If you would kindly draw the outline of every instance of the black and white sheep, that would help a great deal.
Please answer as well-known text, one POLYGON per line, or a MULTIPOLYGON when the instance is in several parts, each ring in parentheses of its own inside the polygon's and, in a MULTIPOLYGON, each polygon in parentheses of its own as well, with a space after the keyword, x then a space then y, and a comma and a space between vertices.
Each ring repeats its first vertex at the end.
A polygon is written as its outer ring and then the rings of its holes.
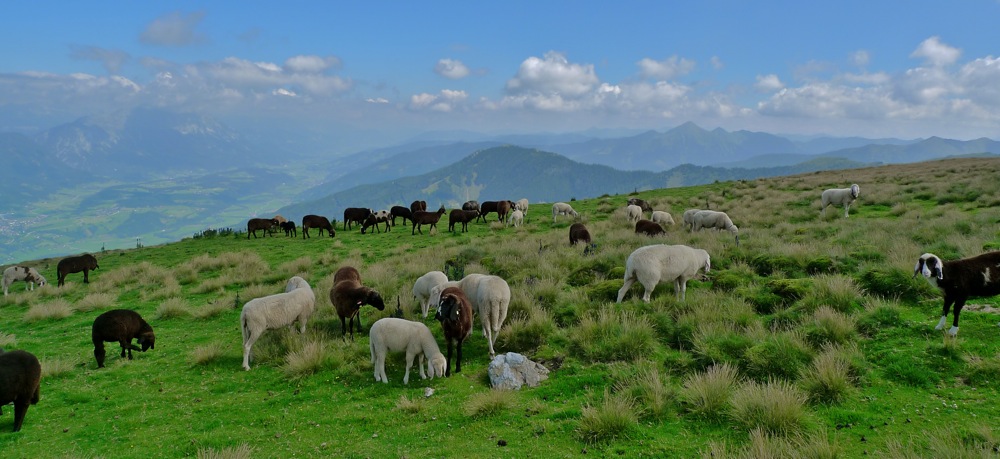
POLYGON ((945 325, 948 312, 954 306, 952 327, 947 332, 953 336, 958 333, 960 312, 969 298, 994 296, 1000 294, 1000 252, 989 252, 976 256, 959 260, 943 261, 933 253, 925 253, 918 259, 914 271, 914 276, 920 273, 927 279, 929 283, 942 291, 944 295, 942 315, 935 329, 940 331, 945 325))
POLYGON ((694 214, 692 231, 699 231, 704 228, 709 229, 724 230, 729 232, 734 235, 736 244, 739 247, 739 228, 734 224, 729 216, 724 212, 707 210, 703 210, 694 214))
POLYGON ((426 379, 429 374, 432 379, 436 376, 440 377, 444 375, 447 367, 447 360, 441 352, 429 328, 422 323, 393 317, 381 318, 373 324, 370 331, 370 350, 375 379, 384 383, 389 383, 385 371, 385 360, 388 353, 405 351, 406 359, 406 369, 403 380, 404 384, 408 384, 409 371, 413 364, 414 356, 419 358, 418 368, 422 379, 426 379), (427 359, 427 372, 425 375, 423 363, 427 359))
POLYGON ((402 218, 402 222, 405 227, 406 221, 409 220, 412 222, 412 211, 408 208, 401 206, 393 206, 390 210, 392 225, 395 226, 396 224, 396 218, 398 217, 402 218))
POLYGON ((415 235, 417 231, 422 235, 422 231, 421 229, 422 225, 430 225, 431 230, 436 229, 436 226, 441 217, 446 211, 442 205, 437 212, 416 211, 413 215, 411 235, 415 235))
POLYGON ((441 324, 447 344, 447 364, 445 372, 446 377, 451 375, 451 368, 453 348, 457 346, 457 360, 455 360, 455 373, 461 372, 462 352, 462 346, 465 340, 471 336, 473 321, 473 312, 471 302, 459 287, 448 287, 441 292, 439 305, 435 317, 441 324))
POLYGON ((21 429, 27 412, 30 405, 39 403, 40 394, 41 365, 36 357, 31 353, 21 350, 4 352, 0 349, 0 407, 9 404, 14 404, 14 417, 13 432, 17 432, 21 429))
POLYGON ((562 202, 558 202, 553 204, 552 209, 553 223, 557 222, 556 221, 556 217, 560 215, 571 216, 575 218, 579 217, 579 214, 569 204, 562 202))
POLYGON ((430 305, 431 289, 438 285, 448 282, 447 276, 442 271, 430 271, 417 279, 414 284, 412 291, 415 298, 419 301, 423 318, 427 317, 430 305))
POLYGON ((315 296, 314 292, 306 280, 298 276, 294 276, 287 281, 284 292, 250 300, 243 307, 240 317, 240 325, 242 336, 243 360, 243 369, 249 370, 253 344, 268 330, 289 326, 298 321, 300 333, 305 333, 307 321, 315 310, 315 296))
POLYGON ((22 281, 26 283, 26 290, 33 290, 36 283, 40 287, 47 284, 46 278, 39 273, 35 268, 24 266, 12 266, 5 269, 2 275, 2 287, 4 296, 8 295, 9 288, 15 281, 22 281))
POLYGON ((660 224, 649 220, 641 219, 636 222, 635 227, 635 233, 653 237, 666 234, 666 233, 660 224))
POLYGON ((591 234, 583 223, 573 223, 569 229, 569 240, 571 246, 581 242, 588 244, 592 243, 591 234))
POLYGON ((316 228, 320 237, 325 229, 329 237, 335 237, 336 233, 333 225, 327 217, 316 215, 307 215, 303 217, 301 226, 302 230, 303 238, 311 238, 309 231, 310 228, 316 228))
POLYGON ((392 216, 390 212, 385 210, 380 210, 373 213, 366 218, 361 227, 361 233, 365 234, 367 229, 374 226, 377 231, 381 234, 381 230, 379 227, 379 223, 385 223, 386 232, 392 231, 390 225, 392 216))
POLYGON ((149 349, 155 349, 155 335, 152 327, 135 311, 123 309, 116 309, 102 313, 94 320, 92 328, 92 342, 94 346, 94 355, 99 368, 103 368, 106 354, 103 342, 118 342, 122 349, 121 354, 122 358, 132 359, 132 350, 145 352, 149 349), (135 339, 140 348, 130 342, 135 339))
POLYGON ((379 292, 369 287, 362 285, 360 275, 356 268, 346 266, 339 269, 334 276, 334 284, 330 292, 330 299, 342 323, 342 336, 346 339, 347 330, 350 330, 352 341, 354 332, 354 323, 357 319, 357 327, 359 334, 361 331, 360 308, 367 303, 379 310, 384 310, 385 304, 379 292))
POLYGON ((57 286, 63 286, 67 275, 73 273, 84 272, 84 283, 89 283, 89 271, 98 269, 99 267, 96 257, 87 253, 78 256, 62 258, 57 265, 57 286))
POLYGON ((354 207, 345 209, 344 214, 343 230, 347 230, 352 228, 354 223, 363 224, 366 219, 373 213, 372 209, 364 208, 352 208, 354 207))
POLYGON ((704 269, 705 274, 710 271, 710 255, 704 250, 681 245, 668 245, 660 244, 641 247, 632 252, 627 259, 623 286, 618 293, 617 302, 621 303, 631 286, 637 281, 642 284, 645 290, 642 299, 646 302, 650 302, 650 296, 658 283, 662 281, 674 281, 675 290, 677 299, 683 301, 686 296, 686 285, 687 281, 697 276, 698 271, 704 269))
POLYGON ((848 217, 850 205, 857 199, 860 193, 860 187, 856 184, 852 184, 849 188, 835 189, 828 189, 823 191, 821 195, 821 200, 822 204, 821 211, 821 216, 825 217, 825 211, 828 206, 832 205, 836 206, 843 205, 845 210, 844 217, 848 217))
POLYGON ((278 226, 279 223, 276 219, 252 218, 248 220, 247 227, 247 238, 250 239, 251 233, 255 239, 257 237, 255 231, 262 230, 265 237, 271 232, 273 228, 278 226))
POLYGON ((628 199, 627 204, 630 205, 635 205, 639 207, 644 212, 652 212, 652 206, 646 201, 642 199, 633 197, 628 199))
POLYGON ((456 223, 460 223, 462 232, 467 232, 468 223, 474 220, 476 220, 479 215, 479 210, 470 210, 452 209, 449 213, 449 217, 448 232, 454 232, 455 226, 456 223))

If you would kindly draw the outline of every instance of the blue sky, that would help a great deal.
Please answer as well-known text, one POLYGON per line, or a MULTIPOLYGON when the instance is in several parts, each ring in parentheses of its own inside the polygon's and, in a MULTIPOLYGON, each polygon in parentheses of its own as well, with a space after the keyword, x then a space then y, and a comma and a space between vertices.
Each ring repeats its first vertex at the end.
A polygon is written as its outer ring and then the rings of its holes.
POLYGON ((743 129, 790 134, 890 137, 1000 138, 1000 0, 927 1, 755 2, 737 1, 507 2, 135 2, 137 1, 5 3, 0 19, 0 130, 32 132, 83 116, 151 106, 206 114, 237 125, 349 133, 370 140, 404 138, 426 130, 469 130, 490 133, 579 131, 592 128, 667 129, 691 120, 706 128, 743 129))

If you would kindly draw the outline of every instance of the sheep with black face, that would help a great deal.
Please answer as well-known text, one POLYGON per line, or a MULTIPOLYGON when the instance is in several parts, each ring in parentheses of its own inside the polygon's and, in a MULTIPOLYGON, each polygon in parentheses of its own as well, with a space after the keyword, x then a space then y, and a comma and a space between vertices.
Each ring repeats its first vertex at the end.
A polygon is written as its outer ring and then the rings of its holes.
POLYGON ((96 318, 92 327, 92 340, 94 347, 94 354, 99 368, 103 368, 106 354, 104 347, 104 342, 118 342, 122 349, 120 357, 132 360, 132 350, 145 352, 150 349, 155 349, 155 336, 152 328, 136 311, 121 309, 104 312, 96 318), (139 347, 131 343, 132 339, 136 339, 139 347))
POLYGON ((1000 294, 1000 252, 990 252, 973 257, 958 260, 944 261, 932 253, 925 253, 917 260, 913 275, 921 274, 934 286, 941 290, 944 295, 942 315, 935 329, 940 330, 944 328, 949 310, 954 306, 952 327, 947 331, 951 336, 957 335, 959 328, 959 314, 969 298, 994 296, 1000 294))

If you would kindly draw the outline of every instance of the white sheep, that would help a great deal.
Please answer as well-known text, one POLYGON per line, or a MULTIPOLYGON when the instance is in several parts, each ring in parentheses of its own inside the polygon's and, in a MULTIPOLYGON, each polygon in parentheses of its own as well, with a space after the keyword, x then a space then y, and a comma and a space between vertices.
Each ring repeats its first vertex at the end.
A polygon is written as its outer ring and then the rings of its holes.
POLYGON ((694 222, 694 215, 703 210, 701 209, 688 209, 683 213, 682 218, 684 224, 689 230, 693 230, 694 222))
POLYGON ((580 215, 568 204, 563 202, 558 202, 552 205, 553 224, 554 222, 555 224, 557 215, 570 215, 575 218, 580 215))
POLYGON ((686 282, 696 276, 699 270, 704 269, 705 274, 710 271, 710 256, 705 250, 697 249, 682 245, 668 245, 660 244, 641 247, 631 253, 626 262, 625 282, 618 294, 617 303, 621 302, 631 286, 638 280, 644 287, 643 301, 649 302, 651 294, 659 282, 673 280, 677 299, 683 301, 686 296, 686 282))
POLYGON ((675 223, 671 215, 664 211, 653 211, 651 217, 651 221, 663 225, 674 225, 675 223))
POLYGON ((529 202, 527 198, 522 198, 514 203, 514 208, 521 211, 526 216, 529 206, 529 202))
POLYGON ((845 210, 844 218, 848 217, 849 207, 858 197, 860 192, 860 187, 856 184, 852 184, 849 188, 835 189, 828 189, 822 192, 821 199, 822 201, 821 216, 825 217, 825 209, 830 205, 843 205, 845 210))
POLYGON ((307 320, 315 310, 315 295, 309 284, 302 277, 296 276, 289 279, 286 285, 285 292, 260 298, 252 299, 245 304, 240 315, 240 321, 243 340, 243 369, 250 370, 249 362, 253 345, 265 331, 291 325, 298 320, 300 333, 305 333, 307 320))
POLYGON ((395 352, 406 351, 406 369, 403 380, 404 384, 408 384, 409 372, 415 356, 419 358, 418 367, 422 379, 427 379, 428 375, 424 372, 423 361, 427 359, 427 372, 432 379, 436 376, 443 377, 446 371, 447 361, 445 356, 441 352, 429 328, 422 323, 391 317, 380 319, 373 324, 369 331, 371 360, 374 368, 374 376, 377 382, 389 383, 385 371, 385 359, 388 352, 395 352))
POLYGON ((638 221, 644 217, 643 212, 641 207, 637 205, 631 205, 631 204, 626 207, 626 216, 629 222, 633 224, 638 221))
POLYGON ((506 281, 498 276, 473 273, 465 276, 462 280, 443 283, 436 286, 431 289, 430 301, 434 304, 439 304, 442 291, 449 287, 459 287, 472 303, 473 310, 479 315, 482 327, 483 336, 487 338, 491 357, 495 355, 494 344, 506 319, 511 296, 510 288, 506 281))
MULTIPOLYGON (((427 317, 429 310, 431 289, 436 286, 449 281, 447 277, 442 271, 431 271, 418 278, 415 282, 412 290, 414 297, 416 297, 420 303, 422 315, 423 319, 427 317)), ((436 308, 437 303, 434 304, 436 308)))
POLYGON ((703 228, 706 228, 727 231, 734 235, 737 246, 739 245, 739 231, 738 226, 734 225, 730 217, 724 212, 707 210, 703 210, 694 214, 692 231, 699 231, 703 228))
POLYGON ((524 220, 524 213, 519 210, 514 210, 511 215, 508 221, 508 225, 513 225, 514 227, 518 227, 522 225, 524 220))
POLYGON ((33 291, 36 282, 39 287, 43 286, 47 284, 46 278, 39 273, 35 268, 23 266, 11 266, 4 270, 2 276, 3 295, 7 297, 9 288, 15 281, 23 281, 28 284, 26 289, 33 291))

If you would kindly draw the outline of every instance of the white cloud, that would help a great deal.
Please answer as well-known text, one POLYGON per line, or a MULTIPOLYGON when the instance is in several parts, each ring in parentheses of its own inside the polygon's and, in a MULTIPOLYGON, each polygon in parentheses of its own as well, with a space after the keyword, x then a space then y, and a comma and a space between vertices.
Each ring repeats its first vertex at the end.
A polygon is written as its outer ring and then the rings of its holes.
POLYGON ((911 54, 910 57, 919 58, 923 58, 925 62, 933 66, 945 66, 955 63, 961 54, 961 50, 950 46, 941 42, 939 37, 933 36, 923 41, 911 54))
POLYGON ((460 79, 470 75, 470 70, 461 61, 449 59, 440 59, 434 68, 434 72, 441 76, 450 79, 460 79))
POLYGON ((755 87, 758 91, 767 93, 777 91, 782 89, 786 86, 780 80, 778 76, 774 74, 764 75, 765 76, 757 75, 755 87))
POLYGON ((387 99, 380 97, 376 98, 368 98, 367 97, 366 102, 376 104, 388 104, 389 102, 387 99))
POLYGON ((198 12, 184 14, 180 12, 173 12, 160 17, 151 22, 141 34, 139 39, 144 43, 165 46, 184 46, 202 43, 207 41, 206 36, 196 30, 205 16, 205 12, 198 12))
POLYGON ((294 56, 286 60, 284 64, 285 69, 292 73, 320 73, 332 68, 338 67, 341 63, 339 58, 332 56, 324 57, 312 55, 301 55, 294 56))
POLYGON ((427 109, 444 112, 449 112, 456 109, 467 99, 468 95, 465 91, 444 89, 438 94, 421 93, 411 96, 410 108, 414 110, 423 110, 427 109))
POLYGON ((580 97, 591 91, 599 82, 592 64, 583 65, 570 63, 561 53, 551 51, 545 54, 544 58, 530 57, 522 62, 515 77, 507 81, 506 90, 510 95, 523 96, 535 95, 546 99, 556 94, 559 99, 580 97))
POLYGON ((279 88, 272 91, 272 95, 291 97, 297 97, 297 95, 294 91, 288 90, 284 88, 279 88))
POLYGON ((870 61, 870 56, 867 50, 859 50, 854 52, 850 56, 850 62, 854 65, 860 67, 864 67, 868 65, 870 61))
POLYGON ((641 60, 637 63, 640 69, 640 75, 647 78, 666 80, 685 75, 694 70, 695 66, 695 62, 687 59, 672 56, 662 61, 645 58, 641 60))

